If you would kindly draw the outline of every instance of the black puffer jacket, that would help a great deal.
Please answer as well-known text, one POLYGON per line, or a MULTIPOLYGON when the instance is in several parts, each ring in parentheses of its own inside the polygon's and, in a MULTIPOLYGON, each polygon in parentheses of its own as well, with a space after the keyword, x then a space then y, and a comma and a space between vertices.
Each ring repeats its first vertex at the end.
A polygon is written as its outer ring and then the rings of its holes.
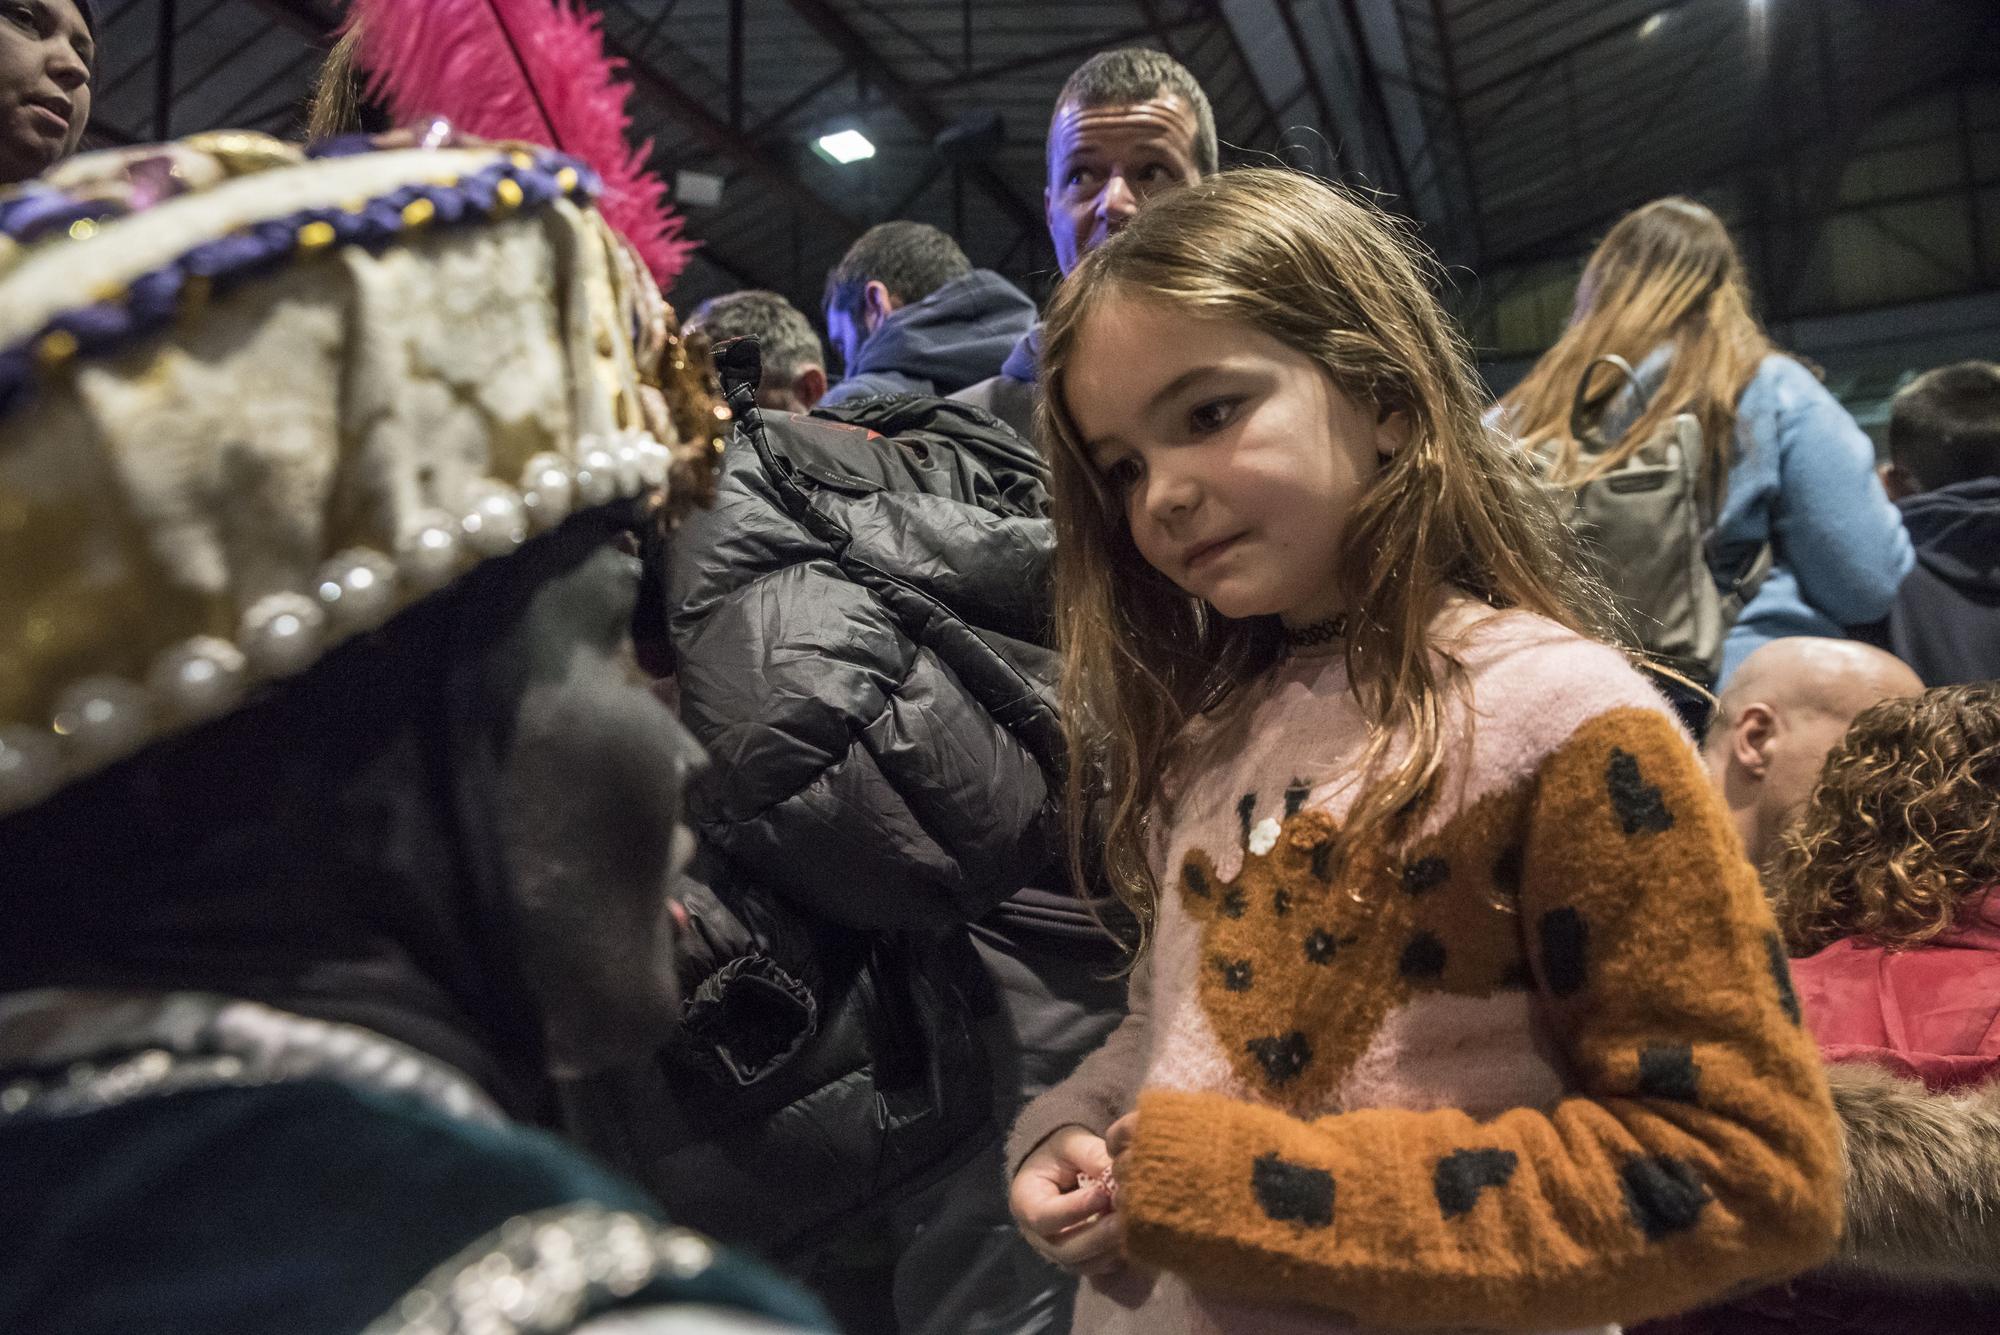
POLYGON ((725 458, 715 505, 678 531, 664 566, 681 719, 709 751, 714 769, 690 801, 704 846, 684 974, 687 1032, 658 1069, 593 1095, 595 1137, 693 1226, 783 1255, 952 1168, 992 1133, 993 1092, 977 1030, 984 980, 964 929, 1028 883, 1058 884, 1061 756, 1046 590, 1052 544, 1042 463, 1029 445, 979 409, 930 398, 869 399, 812 417, 757 413, 746 390, 757 382, 753 347, 736 343, 718 357, 741 422, 725 458), (605 1145, 607 1123, 624 1143, 605 1145))

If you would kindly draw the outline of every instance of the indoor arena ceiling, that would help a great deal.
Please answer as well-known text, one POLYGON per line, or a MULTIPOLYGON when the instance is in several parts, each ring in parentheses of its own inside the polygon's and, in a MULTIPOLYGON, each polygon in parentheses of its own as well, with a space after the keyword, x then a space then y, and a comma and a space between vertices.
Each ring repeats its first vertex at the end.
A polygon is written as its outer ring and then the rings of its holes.
MULTIPOLYGON (((674 295, 682 304, 741 285, 774 287, 815 313, 822 275, 864 226, 893 217, 921 218, 952 230, 975 260, 1044 292, 1054 267, 1042 223, 1042 138, 1053 97, 1068 71, 1092 51, 1136 42, 1166 48, 1191 68, 1211 94, 1228 155, 1239 161, 1275 157, 1382 192, 1452 267, 1456 302, 1485 350, 1502 354, 1540 347, 1561 317, 1580 257, 1618 212, 1663 192, 1694 192, 1723 210, 1743 235, 1767 315, 1776 320, 1993 290, 2000 270, 2000 2, 1974 0, 1080 0, 592 0, 638 91, 634 111, 702 249, 674 295), (840 167, 811 151, 814 138, 836 128, 859 128, 878 148, 874 158, 840 167), (954 128, 973 150, 949 162, 936 143, 954 128), (979 125, 998 115, 998 140, 982 146, 979 125)), ((103 0, 98 131, 104 141, 142 140, 234 124, 297 133, 302 104, 339 8, 326 0, 103 0)))

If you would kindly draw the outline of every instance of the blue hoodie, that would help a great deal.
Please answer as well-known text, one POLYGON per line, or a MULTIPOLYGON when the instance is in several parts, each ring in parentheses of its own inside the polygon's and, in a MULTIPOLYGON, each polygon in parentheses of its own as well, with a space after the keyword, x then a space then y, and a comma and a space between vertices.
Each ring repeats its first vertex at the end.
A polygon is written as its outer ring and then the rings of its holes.
POLYGON ((921 300, 896 309, 861 345, 845 377, 820 401, 823 407, 871 396, 894 394, 949 395, 998 373, 1016 345, 1036 322, 1036 306, 1026 294, 997 274, 981 268, 948 283, 921 300))

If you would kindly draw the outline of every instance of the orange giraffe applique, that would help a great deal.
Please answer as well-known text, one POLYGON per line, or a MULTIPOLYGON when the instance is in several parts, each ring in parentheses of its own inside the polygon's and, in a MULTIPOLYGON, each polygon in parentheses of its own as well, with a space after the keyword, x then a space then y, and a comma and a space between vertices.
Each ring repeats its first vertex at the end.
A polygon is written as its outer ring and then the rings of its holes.
POLYGON ((1247 849, 1237 878, 1223 883, 1206 853, 1190 851, 1175 882, 1183 907, 1201 926, 1199 1001, 1239 1077, 1275 1104, 1301 1111, 1321 1110, 1392 1010, 1423 991, 1478 995, 1529 985, 1519 925, 1512 901, 1518 889, 1521 827, 1527 795, 1525 787, 1481 800, 1444 828, 1398 851, 1359 849, 1341 870, 1337 824, 1325 811, 1300 810, 1280 823, 1275 843, 1262 854, 1247 849))

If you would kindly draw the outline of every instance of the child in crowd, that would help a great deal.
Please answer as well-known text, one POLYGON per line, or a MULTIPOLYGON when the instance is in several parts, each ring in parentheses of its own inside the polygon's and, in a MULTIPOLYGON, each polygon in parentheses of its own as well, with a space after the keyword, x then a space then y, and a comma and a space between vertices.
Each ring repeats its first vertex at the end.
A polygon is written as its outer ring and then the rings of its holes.
POLYGON ((1861 713, 1828 759, 1804 815, 1784 838, 1771 878, 1791 949, 1811 953, 1792 965, 1806 1026, 1821 1045, 1844 1130, 1848 1172, 1846 1225, 1834 1264, 1801 1280, 1647 1327, 1643 1335, 1900 1335, 1971 1335, 2000 1329, 2000 1170, 2000 897, 2000 821, 1991 796, 2000 783, 2000 685, 1982 682, 1884 701, 1861 713))
POLYGON ((1784 838, 1773 874, 1782 927, 1798 960, 1793 969, 1806 1021, 1828 1061, 1865 1060, 1919 1079, 1934 1090, 1981 1084, 2000 1074, 2000 899, 1988 893, 2000 884, 2000 816, 1993 799, 2000 786, 2000 683, 1982 682, 1882 702, 1859 715, 1827 762, 1803 818, 1784 838))
POLYGON ((1920 375, 1896 394, 1891 404, 1885 482, 1902 515, 1916 553, 1916 562, 1881 622, 1855 630, 1857 636, 1903 657, 1930 687, 2000 677, 2000 543, 2000 363, 1965 360, 1920 375))
POLYGON ((1071 1077, 1023 1112, 1010 1146, 1016 1221, 1049 1259, 1088 1275, 1074 1329, 1094 1335, 1417 1327, 1602 1330, 1809 1266, 1831 1248, 1839 1220, 1839 1159, 1825 1084, 1797 1011, 1773 918, 1688 742, 1651 686, 1597 636, 1602 600, 1565 559, 1564 529, 1521 453, 1480 426, 1476 381, 1410 247, 1379 214, 1309 177, 1254 169, 1201 181, 1157 202, 1078 266, 1055 298, 1045 330, 1043 434, 1051 454, 1072 784, 1101 800, 1073 803, 1072 859, 1101 864, 1146 928, 1128 1019, 1071 1077))

